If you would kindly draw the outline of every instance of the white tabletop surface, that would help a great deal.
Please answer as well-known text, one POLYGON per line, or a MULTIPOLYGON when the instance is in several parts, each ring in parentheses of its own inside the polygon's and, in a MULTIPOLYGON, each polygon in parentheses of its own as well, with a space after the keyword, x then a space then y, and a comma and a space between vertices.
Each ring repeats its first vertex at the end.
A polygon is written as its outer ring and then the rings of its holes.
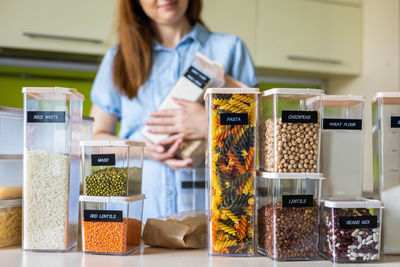
MULTIPOLYGON (((165 267, 169 266, 174 267, 203 267, 207 266, 218 267, 267 267, 271 266, 278 267, 321 266, 333 266, 331 262, 325 261, 293 262, 274 262, 268 258, 262 256, 250 257, 208 257, 205 249, 184 250, 166 249, 148 247, 125 256, 112 256, 83 254, 75 249, 67 253, 23 252, 19 247, 0 248, 0 267, 76 267, 81 266, 106 267, 139 267, 144 266, 165 267)), ((367 266, 369 267, 378 266, 382 267, 395 266, 400 266, 400 256, 386 256, 380 264, 346 264, 340 266, 353 267, 367 266)))

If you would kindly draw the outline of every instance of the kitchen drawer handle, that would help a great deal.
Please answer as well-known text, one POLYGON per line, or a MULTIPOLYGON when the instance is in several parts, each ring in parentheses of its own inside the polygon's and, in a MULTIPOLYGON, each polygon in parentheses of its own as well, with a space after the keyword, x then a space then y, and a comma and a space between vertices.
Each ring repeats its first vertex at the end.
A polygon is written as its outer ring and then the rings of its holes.
POLYGON ((290 60, 303 61, 314 62, 331 64, 338 65, 344 63, 340 60, 331 59, 321 58, 308 57, 304 56, 289 55, 286 57, 290 60))
POLYGON ((72 41, 90 43, 99 44, 103 43, 103 41, 98 39, 92 39, 86 38, 74 37, 55 35, 46 34, 34 33, 24 32, 23 35, 32 38, 39 38, 46 39, 61 40, 72 41))

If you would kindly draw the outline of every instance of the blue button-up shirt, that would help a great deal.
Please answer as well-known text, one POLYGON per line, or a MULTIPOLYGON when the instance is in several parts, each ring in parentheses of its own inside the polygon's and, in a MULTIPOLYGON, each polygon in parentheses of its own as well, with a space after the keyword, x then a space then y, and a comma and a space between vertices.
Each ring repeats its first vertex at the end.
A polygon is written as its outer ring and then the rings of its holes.
MULTIPOLYGON (((251 87, 258 85, 255 69, 249 53, 245 45, 237 36, 225 34, 213 33, 200 24, 196 24, 190 33, 184 37, 174 49, 169 49, 156 42, 153 47, 152 66, 150 75, 146 83, 140 87, 136 97, 132 99, 127 98, 119 93, 112 80, 112 64, 116 51, 116 47, 111 48, 106 54, 103 59, 94 82, 91 93, 91 99, 94 104, 103 110, 120 118, 120 126, 119 137, 132 140, 144 140, 141 131, 146 121, 150 118, 149 114, 159 106, 190 65, 198 52, 213 60, 222 64, 227 74, 251 87)), ((148 159, 144 159, 142 190, 146 197, 143 215, 145 220, 149 217, 156 217, 194 208, 205 208, 204 193, 197 194, 196 189, 182 189, 182 181, 192 181, 204 179, 204 171, 198 170, 186 170, 174 171, 164 164, 148 159), (195 195, 202 195, 201 199, 197 199, 197 203, 193 203, 195 195)))

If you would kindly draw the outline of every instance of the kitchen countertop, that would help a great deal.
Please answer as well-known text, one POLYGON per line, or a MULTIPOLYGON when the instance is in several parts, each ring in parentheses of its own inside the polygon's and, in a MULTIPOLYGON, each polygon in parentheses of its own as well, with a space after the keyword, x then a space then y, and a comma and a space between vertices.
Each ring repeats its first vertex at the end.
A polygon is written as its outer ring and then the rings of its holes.
MULTIPOLYGON (((126 256, 112 256, 83 254, 75 249, 67 253, 24 252, 18 247, 0 248, 0 267, 76 267, 80 266, 85 267, 91 266, 96 267, 126 267, 150 266, 197 267, 211 266, 214 267, 267 267, 271 266, 276 267, 325 266, 334 266, 328 261, 290 262, 275 262, 263 256, 249 257, 208 257, 206 250, 202 249, 184 250, 166 249, 147 247, 132 253, 126 256)), ((380 266, 378 267, 400 266, 400 256, 390 256, 386 255, 380 264, 368 264, 367 267, 380 266)), ((347 264, 341 266, 351 267, 362 266, 362 264, 347 264)))

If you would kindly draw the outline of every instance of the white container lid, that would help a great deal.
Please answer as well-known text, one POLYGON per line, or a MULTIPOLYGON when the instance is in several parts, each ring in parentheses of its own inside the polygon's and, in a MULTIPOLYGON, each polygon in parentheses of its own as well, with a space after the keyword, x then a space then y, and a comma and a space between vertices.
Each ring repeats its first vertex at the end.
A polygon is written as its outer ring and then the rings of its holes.
POLYGON ((80 93, 75 89, 74 88, 54 87, 23 87, 22 89, 22 93, 35 94, 47 94, 52 93, 67 94, 74 95, 79 98, 83 101, 84 99, 84 95, 80 93))
POLYGON ((17 115, 22 118, 23 114, 23 109, 18 108, 14 108, 10 107, 0 106, 0 114, 3 113, 8 114, 17 115))
POLYGON ((259 177, 271 179, 316 179, 321 180, 326 178, 323 178, 322 173, 276 173, 257 171, 257 172, 256 174, 258 178, 259 177))
POLYGON ((1 200, 0 203, 0 209, 3 208, 18 207, 22 206, 22 199, 12 199, 8 200, 1 200))
MULTIPOLYGON (((379 99, 387 99, 400 98, 400 92, 379 92, 375 94, 371 100, 371 103, 373 103, 377 101, 379 99)), ((400 101, 400 99, 396 100, 399 101, 400 101)))
POLYGON ((124 140, 82 140, 84 141, 80 141, 80 146, 109 146, 120 147, 137 146, 144 147, 145 145, 145 143, 144 142, 140 142, 124 140))
POLYGON ((267 96, 275 94, 297 95, 304 95, 317 96, 322 95, 324 91, 320 89, 299 88, 298 88, 272 88, 274 89, 267 90, 262 92, 261 95, 263 96, 267 96))
POLYGON ((79 201, 86 202, 95 202, 110 203, 108 202, 117 203, 129 203, 142 200, 146 199, 144 194, 139 194, 141 195, 126 196, 128 197, 120 196, 92 196, 80 195, 79 200, 79 201))
POLYGON ((322 99, 322 106, 325 107, 347 107, 351 106, 365 102, 365 100, 363 96, 355 95, 327 95, 323 94, 325 95, 315 97, 308 99, 306 105, 311 105, 316 102, 322 99))
POLYGON ((208 94, 260 94, 259 88, 208 88, 205 93, 204 97, 205 99, 208 94))
POLYGON ((322 199, 320 203, 326 207, 333 208, 382 208, 384 207, 382 202, 378 200, 372 200, 360 197, 354 198, 334 198, 336 197, 331 198, 322 199))

